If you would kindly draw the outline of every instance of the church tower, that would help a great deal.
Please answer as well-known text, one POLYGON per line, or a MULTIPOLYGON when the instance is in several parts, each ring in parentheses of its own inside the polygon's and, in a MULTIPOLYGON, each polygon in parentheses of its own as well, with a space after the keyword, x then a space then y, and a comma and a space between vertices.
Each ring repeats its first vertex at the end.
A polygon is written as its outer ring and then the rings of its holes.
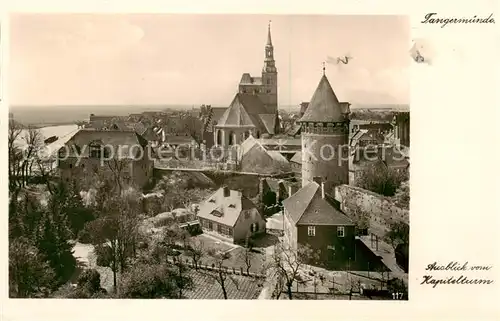
POLYGON ((335 94, 325 74, 325 68, 323 65, 323 74, 319 83, 303 116, 299 121, 301 125, 302 155, 302 186, 305 186, 314 180, 320 179, 324 184, 325 192, 333 194, 333 187, 343 184, 348 184, 349 175, 348 166, 349 103, 340 103, 335 94))
POLYGON ((259 97, 262 101, 270 114, 276 114, 278 109, 277 86, 277 70, 275 65, 274 54, 274 48, 272 42, 270 21, 268 27, 268 31, 267 42, 265 48, 265 55, 264 66, 262 70, 262 85, 259 97))

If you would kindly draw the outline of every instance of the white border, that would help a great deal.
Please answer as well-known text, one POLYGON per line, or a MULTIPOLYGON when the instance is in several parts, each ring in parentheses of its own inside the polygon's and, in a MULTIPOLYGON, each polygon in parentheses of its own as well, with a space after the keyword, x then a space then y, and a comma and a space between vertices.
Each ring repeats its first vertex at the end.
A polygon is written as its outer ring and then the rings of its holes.
MULTIPOLYGON (((2 300, 0 313, 2 320, 138 320, 142 319, 235 320, 327 320, 384 319, 407 320, 448 319, 487 320, 499 315, 498 304, 498 286, 442 286, 435 289, 418 285, 426 263, 453 260, 495 265, 492 274, 487 275, 498 283, 499 260, 497 247, 499 178, 498 132, 496 131, 499 101, 494 92, 498 89, 498 41, 498 23, 494 25, 451 25, 444 28, 418 23, 427 12, 437 12, 445 16, 461 15, 488 15, 495 10, 493 1, 450 2, 422 1, 417 2, 360 0, 350 1, 270 1, 257 0, 249 2, 225 1, 180 1, 167 5, 162 1, 87 0, 83 1, 16 1, 8 5, 9 12, 141 12, 238 13, 363 14, 412 14, 415 36, 424 38, 436 46, 438 58, 432 66, 412 66, 411 99, 412 170, 410 302, 347 301, 221 301, 113 300, 98 301, 48 300, 2 300), (452 53, 458 47, 462 55, 458 57, 452 53)), ((8 31, 6 11, 2 15, 2 66, 1 71, 3 119, 7 119, 8 93, 6 86, 8 59, 8 31)), ((2 284, 7 285, 7 208, 2 223, 2 284)), ((3 198, 1 204, 7 204, 6 177, 2 174, 3 198)), ((7 157, 6 144, 2 140, 3 164, 5 169, 7 157)), ((5 138, 7 131, 6 122, 1 120, 1 127, 5 138)), ((7 287, 2 285, 2 298, 7 298, 7 287)))

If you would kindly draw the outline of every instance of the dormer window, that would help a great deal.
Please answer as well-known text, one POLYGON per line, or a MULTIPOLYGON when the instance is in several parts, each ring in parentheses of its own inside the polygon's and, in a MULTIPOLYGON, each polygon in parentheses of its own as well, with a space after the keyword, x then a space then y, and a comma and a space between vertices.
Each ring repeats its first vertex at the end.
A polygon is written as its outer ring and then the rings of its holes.
POLYGON ((209 202, 211 203, 215 203, 215 199, 210 199, 209 202))
POLYGON ((211 213, 211 215, 218 217, 222 217, 223 215, 223 213, 217 210, 213 210, 211 213))
POLYGON ((235 208, 236 207, 235 204, 231 204, 230 203, 229 208, 235 208))

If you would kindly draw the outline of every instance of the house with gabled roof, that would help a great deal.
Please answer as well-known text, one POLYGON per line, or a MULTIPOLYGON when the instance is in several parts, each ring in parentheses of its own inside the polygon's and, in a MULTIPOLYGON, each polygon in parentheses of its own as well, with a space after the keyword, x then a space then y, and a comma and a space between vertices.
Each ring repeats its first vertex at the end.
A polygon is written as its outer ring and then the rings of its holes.
POLYGON ((197 216, 203 231, 211 233, 216 233, 226 238, 230 239, 235 243, 244 243, 247 238, 258 234, 265 233, 266 229, 266 221, 254 203, 239 191, 230 189, 226 186, 220 188, 213 194, 200 204, 197 216))
POLYGON ((268 150, 256 139, 252 136, 250 136, 239 146, 238 153, 238 161, 239 169, 243 172, 248 172, 264 174, 274 174, 291 172, 291 168, 287 159, 278 151, 272 151, 268 150))
POLYGON ((153 159, 154 155, 149 146, 147 140, 140 135, 133 131, 95 130, 82 129, 72 136, 59 151, 58 166, 60 173, 62 179, 66 181, 80 182, 95 173, 103 176, 110 175, 118 175, 123 182, 141 187, 148 183, 153 174, 153 159))
POLYGON ((315 181, 311 182, 283 201, 284 215, 284 234, 285 240, 291 248, 297 249, 301 245, 307 245, 319 253, 319 261, 310 261, 309 264, 321 266, 334 269, 344 268, 348 264, 356 260, 355 249, 355 224, 340 208, 340 204, 331 197, 325 191, 325 186, 320 177, 315 177, 315 181))

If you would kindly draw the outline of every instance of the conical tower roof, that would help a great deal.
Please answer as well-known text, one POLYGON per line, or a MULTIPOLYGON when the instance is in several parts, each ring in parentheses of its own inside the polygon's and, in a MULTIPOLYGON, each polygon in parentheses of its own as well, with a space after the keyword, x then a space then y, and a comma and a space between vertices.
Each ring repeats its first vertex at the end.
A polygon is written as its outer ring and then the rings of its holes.
POLYGON ((323 75, 319 83, 303 116, 299 121, 302 122, 342 122, 346 120, 345 116, 342 112, 341 105, 334 92, 325 74, 323 75))

